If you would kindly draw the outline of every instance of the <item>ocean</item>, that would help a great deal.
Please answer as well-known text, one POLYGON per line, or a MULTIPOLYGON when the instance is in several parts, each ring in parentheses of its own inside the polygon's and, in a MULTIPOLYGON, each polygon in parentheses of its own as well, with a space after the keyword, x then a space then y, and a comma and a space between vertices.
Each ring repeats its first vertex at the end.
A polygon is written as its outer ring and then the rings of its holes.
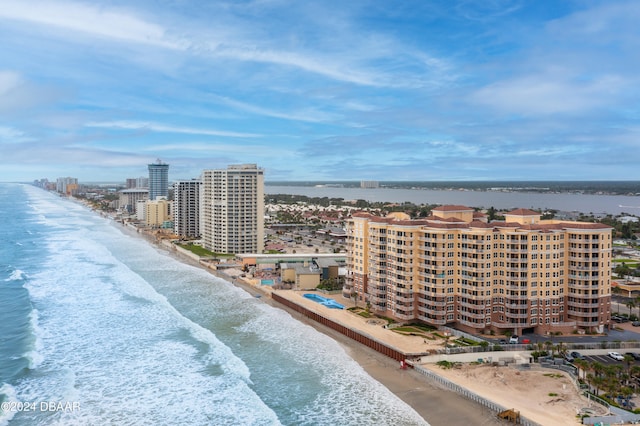
POLYGON ((0 184, 0 215, 3 219, 0 243, 0 426, 65 425, 371 425, 427 425, 424 419, 362 369, 336 341, 234 286, 199 268, 182 263, 142 239, 123 232, 121 226, 79 204, 28 185, 0 184))

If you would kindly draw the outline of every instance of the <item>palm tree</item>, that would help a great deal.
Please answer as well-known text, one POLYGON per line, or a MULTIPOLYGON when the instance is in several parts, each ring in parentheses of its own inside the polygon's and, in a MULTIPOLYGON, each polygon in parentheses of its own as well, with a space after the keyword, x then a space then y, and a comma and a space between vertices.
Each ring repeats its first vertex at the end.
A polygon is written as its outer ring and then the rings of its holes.
POLYGON ((588 370, 589 366, 588 362, 586 360, 582 359, 574 359, 573 363, 578 369, 578 374, 579 378, 586 379, 586 371, 588 370))
POLYGON ((629 316, 631 316, 632 310, 632 309, 636 307, 636 303, 632 300, 630 300, 625 303, 625 304, 629 309, 629 316))

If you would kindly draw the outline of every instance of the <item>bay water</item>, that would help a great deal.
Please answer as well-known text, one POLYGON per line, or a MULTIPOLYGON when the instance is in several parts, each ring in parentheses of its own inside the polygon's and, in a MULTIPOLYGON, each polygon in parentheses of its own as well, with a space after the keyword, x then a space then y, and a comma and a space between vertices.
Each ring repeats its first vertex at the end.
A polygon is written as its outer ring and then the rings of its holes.
POLYGON ((0 184, 0 307, 0 426, 11 425, 346 425, 419 425, 427 423, 411 408, 365 372, 334 340, 210 273, 180 261, 82 205, 28 185, 0 184))

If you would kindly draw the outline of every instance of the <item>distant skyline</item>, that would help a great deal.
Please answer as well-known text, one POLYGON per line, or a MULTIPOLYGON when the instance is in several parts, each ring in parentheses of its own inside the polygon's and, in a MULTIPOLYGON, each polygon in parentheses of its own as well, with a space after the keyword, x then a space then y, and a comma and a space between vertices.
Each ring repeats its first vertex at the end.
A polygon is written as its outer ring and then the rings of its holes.
POLYGON ((265 0, 227 1, 56 1, 0 0, 0 182, 72 176, 82 181, 118 181, 147 175, 147 165, 159 158, 170 165, 169 180, 196 178, 202 170, 226 168, 229 164, 254 163, 265 169, 265 181, 340 180, 418 181, 581 180, 640 180, 640 2, 633 0, 538 0, 310 1, 265 0))

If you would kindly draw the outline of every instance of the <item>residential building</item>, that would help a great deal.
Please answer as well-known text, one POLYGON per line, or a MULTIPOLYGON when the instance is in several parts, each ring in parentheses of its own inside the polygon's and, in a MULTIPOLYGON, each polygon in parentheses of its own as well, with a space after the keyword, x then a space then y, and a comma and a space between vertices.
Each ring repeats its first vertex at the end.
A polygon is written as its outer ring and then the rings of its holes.
POLYGON ((130 214, 135 214, 137 210, 137 205, 138 201, 144 201, 148 200, 149 190, 144 188, 134 188, 130 189, 125 189, 118 192, 120 197, 119 204, 120 208, 124 210, 130 214))
POLYGON ((56 185, 56 191, 62 194, 67 195, 73 195, 77 192, 78 186, 78 179, 71 177, 61 177, 57 178, 56 185))
POLYGON ((362 180, 360 183, 360 187, 363 188, 372 189, 379 188, 379 182, 377 181, 372 181, 362 180))
POLYGON ((146 215, 145 224, 150 227, 157 228, 161 227, 166 222, 172 219, 171 207, 173 203, 165 198, 167 197, 162 197, 155 200, 149 200, 146 202, 145 211, 146 215))
POLYGON ((190 180, 178 181, 174 183, 174 234, 184 237, 196 238, 200 237, 200 197, 202 189, 202 180, 190 180))
POLYGON ((127 178, 125 184, 126 189, 139 188, 148 188, 149 186, 149 178, 147 177, 139 177, 137 178, 127 178))
POLYGON ((202 174, 201 220, 200 229, 204 247, 214 252, 229 253, 261 253, 264 248, 264 171, 255 164, 243 164, 241 165, 230 165, 227 169, 219 170, 205 170, 202 174))
POLYGON ((603 224, 540 219, 540 213, 520 208, 505 214, 505 220, 488 223, 470 208, 463 206, 442 206, 433 209, 431 216, 417 220, 400 213, 381 218, 368 213, 355 213, 347 223, 347 276, 343 293, 347 298, 353 294, 370 306, 370 311, 402 321, 421 321, 434 326, 449 325, 473 333, 533 332, 542 334, 558 332, 571 333, 602 331, 610 325, 612 228, 603 224))
POLYGON ((164 163, 159 158, 156 162, 148 165, 149 177, 149 200, 152 201, 159 197, 168 197, 168 175, 169 165, 164 163))

